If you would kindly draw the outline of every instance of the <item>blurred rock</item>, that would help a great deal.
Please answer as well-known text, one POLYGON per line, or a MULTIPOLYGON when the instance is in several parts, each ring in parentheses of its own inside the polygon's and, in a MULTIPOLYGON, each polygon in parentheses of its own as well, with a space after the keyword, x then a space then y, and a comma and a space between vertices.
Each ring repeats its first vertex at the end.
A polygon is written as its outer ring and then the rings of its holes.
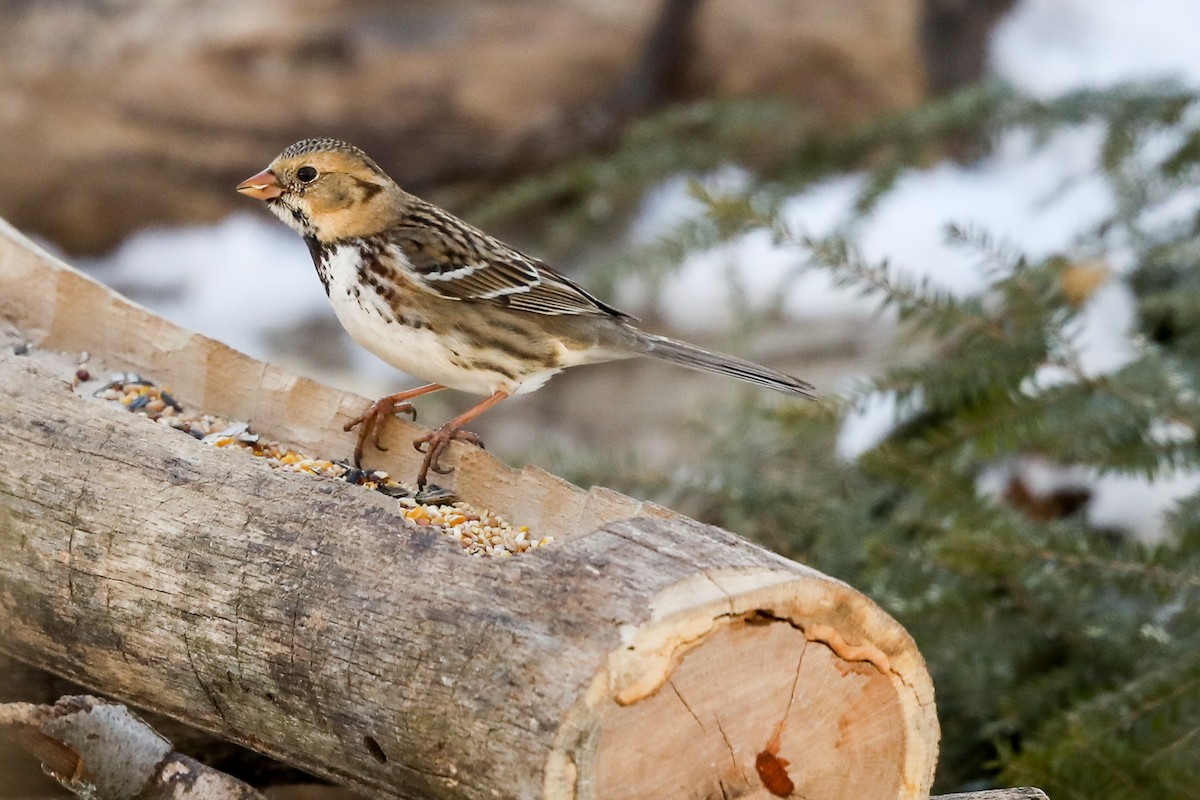
MULTIPOLYGON (((0 0, 0 216, 75 253, 107 250, 136 227, 213 220, 236 207, 231 187, 296 138, 326 134, 358 142, 405 184, 420 191, 448 183, 510 176, 598 144, 596 130, 606 130, 605 110, 638 69, 661 6, 635 0, 406 0, 294 0, 186 2, 182 0, 62 0, 52 3, 0 0)), ((692 35, 667 40, 680 51, 653 100, 714 94, 774 93, 791 96, 830 123, 843 124, 919 101, 924 83, 919 40, 920 0, 706 0, 674 5, 692 35)))
POLYGON ((916 105, 924 96, 925 79, 919 40, 923 4, 916 0, 705 0, 697 21, 695 56, 689 70, 689 88, 694 96, 769 94, 794 97, 832 125, 857 124, 883 112, 916 105))

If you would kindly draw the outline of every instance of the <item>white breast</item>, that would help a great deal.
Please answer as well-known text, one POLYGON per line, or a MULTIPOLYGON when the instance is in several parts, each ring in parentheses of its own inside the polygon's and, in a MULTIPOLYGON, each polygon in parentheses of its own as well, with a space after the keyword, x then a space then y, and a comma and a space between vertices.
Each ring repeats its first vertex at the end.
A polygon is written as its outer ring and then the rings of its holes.
MULTIPOLYGON (((360 253, 357 246, 346 244, 333 249, 325 258, 329 297, 338 320, 357 343, 393 367, 423 380, 473 394, 488 395, 501 388, 513 395, 534 391, 559 370, 546 370, 514 381, 503 375, 464 369, 455 365, 455 349, 462 353, 465 344, 435 336, 429 329, 400 324, 388 304, 359 279, 360 253)), ((402 264, 403 254, 393 250, 390 256, 402 264)))

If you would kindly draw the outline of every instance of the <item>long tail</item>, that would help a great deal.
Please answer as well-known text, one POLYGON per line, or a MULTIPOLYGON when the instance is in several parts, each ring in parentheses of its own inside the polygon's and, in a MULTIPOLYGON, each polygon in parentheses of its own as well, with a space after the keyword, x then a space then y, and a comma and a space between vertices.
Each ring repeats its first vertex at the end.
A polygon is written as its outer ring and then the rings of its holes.
POLYGON ((708 351, 693 345, 661 336, 639 333, 639 342, 645 355, 695 370, 725 375, 747 382, 788 394, 801 396, 811 399, 815 398, 814 387, 807 382, 740 358, 708 351))

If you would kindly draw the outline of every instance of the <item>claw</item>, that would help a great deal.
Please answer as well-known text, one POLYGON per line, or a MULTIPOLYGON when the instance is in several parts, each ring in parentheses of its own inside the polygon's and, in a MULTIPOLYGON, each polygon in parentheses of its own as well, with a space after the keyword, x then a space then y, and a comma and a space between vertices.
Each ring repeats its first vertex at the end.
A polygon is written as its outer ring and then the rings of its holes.
POLYGON ((376 424, 371 425, 372 431, 372 441, 375 448, 382 452, 387 452, 387 447, 383 445, 381 440, 382 426, 376 422, 376 424))
POLYGON ((416 411, 408 399, 445 388, 437 384, 431 384, 426 386, 381 398, 370 405, 364 413, 343 426, 343 430, 348 432, 361 425, 354 450, 354 464, 356 468, 362 469, 362 459, 365 443, 369 438, 377 450, 386 452, 387 448, 382 443, 382 422, 387 417, 402 413, 409 413, 415 421, 416 411))
POLYGON ((426 485, 428 472, 432 471, 438 474, 448 474, 453 471, 453 467, 443 467, 440 463, 440 459, 452 441, 459 440, 482 447, 482 439, 476 433, 454 428, 450 423, 413 441, 414 448, 425 455, 417 479, 417 484, 421 489, 426 485))
POLYGON ((457 439, 469 443, 482 449, 486 449, 482 439, 478 434, 468 431, 457 431, 455 437, 457 439))
POLYGON ((453 440, 458 439, 482 447, 482 441, 476 434, 462 430, 462 426, 486 410, 509 396, 505 390, 496 390, 487 398, 471 409, 448 422, 437 430, 420 437, 413 442, 414 448, 424 456, 417 478, 417 486, 423 489, 427 483, 427 476, 430 469, 439 474, 447 474, 451 469, 443 469, 439 462, 441 454, 453 440))

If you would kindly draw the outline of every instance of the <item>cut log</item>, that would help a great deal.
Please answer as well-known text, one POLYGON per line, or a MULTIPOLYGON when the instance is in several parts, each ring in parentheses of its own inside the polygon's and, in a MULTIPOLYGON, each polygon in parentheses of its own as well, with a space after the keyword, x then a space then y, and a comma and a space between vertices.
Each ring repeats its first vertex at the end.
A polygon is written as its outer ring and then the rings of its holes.
MULTIPOLYGON (((373 796, 385 798, 797 798, 927 798, 935 764, 938 729, 929 674, 902 626, 852 587, 719 530, 605 490, 583 491, 534 468, 514 472, 475 448, 456 447, 452 487, 460 497, 557 540, 524 555, 503 559, 470 558, 437 531, 411 524, 398 501, 358 486, 273 471, 241 450, 218 449, 71 389, 76 353, 168 383, 184 404, 252 423, 257 431, 326 457, 348 454, 353 439, 341 427, 367 403, 238 354, 130 305, 5 229, 0 231, 0 315, 13 327, 0 347, 0 650, 130 703, 168 714, 373 796)), ((395 474, 413 474, 418 456, 406 444, 419 430, 399 421, 389 426, 380 465, 395 474)))

